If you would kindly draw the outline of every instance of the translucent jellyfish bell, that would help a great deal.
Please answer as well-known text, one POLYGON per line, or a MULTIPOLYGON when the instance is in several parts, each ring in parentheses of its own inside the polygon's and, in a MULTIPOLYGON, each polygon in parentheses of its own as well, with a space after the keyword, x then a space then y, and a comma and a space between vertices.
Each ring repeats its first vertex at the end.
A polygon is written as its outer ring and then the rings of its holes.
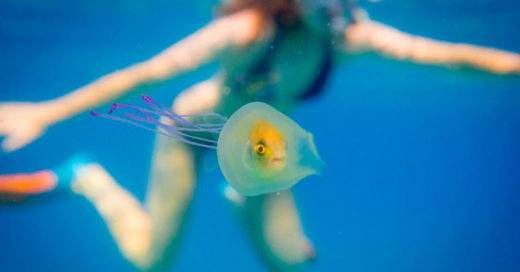
POLYGON ((222 129, 217 146, 217 155, 220 167, 227 180, 236 190, 245 195, 251 196, 283 190, 291 187, 306 176, 320 173, 323 166, 323 162, 317 153, 312 134, 303 129, 291 119, 267 104, 259 102, 253 102, 242 107, 229 118, 222 129))
POLYGON ((218 161, 222 172, 232 187, 244 195, 251 196, 280 191, 291 187, 306 176, 320 173, 324 164, 317 152, 312 135, 286 116, 272 107, 264 103, 258 102, 249 103, 238 110, 228 119, 216 113, 205 113, 193 115, 178 115, 143 94, 143 99, 152 109, 146 109, 130 105, 114 104, 108 114, 102 114, 91 112, 93 115, 124 122, 171 137, 182 142, 203 148, 216 149, 218 161), (143 116, 138 116, 131 113, 125 113, 123 117, 118 117, 111 114, 117 109, 125 109, 139 112, 143 116), (200 136, 200 132, 218 136, 218 141, 210 138, 200 136), (195 123, 190 119, 209 119, 213 122, 195 123))

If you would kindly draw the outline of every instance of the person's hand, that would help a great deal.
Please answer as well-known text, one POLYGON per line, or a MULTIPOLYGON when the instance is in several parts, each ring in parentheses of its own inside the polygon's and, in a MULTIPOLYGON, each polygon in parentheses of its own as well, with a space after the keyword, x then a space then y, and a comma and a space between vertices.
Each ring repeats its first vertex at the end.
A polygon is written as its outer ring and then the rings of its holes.
POLYGON ((5 138, 1 144, 2 148, 5 152, 9 152, 14 151, 28 144, 33 141, 44 133, 50 123, 47 117, 48 115, 49 109, 42 104, 21 102, 12 102, 8 103, 0 103, 0 136, 5 138))

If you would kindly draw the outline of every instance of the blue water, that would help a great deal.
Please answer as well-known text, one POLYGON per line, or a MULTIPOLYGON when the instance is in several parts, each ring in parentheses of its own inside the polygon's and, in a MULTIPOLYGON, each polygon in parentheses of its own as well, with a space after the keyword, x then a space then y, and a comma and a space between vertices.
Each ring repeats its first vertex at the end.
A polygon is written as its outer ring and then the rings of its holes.
MULTIPOLYGON (((301 125, 314 133, 319 150, 327 165, 323 176, 308 178, 294 187, 307 233, 317 247, 318 260, 303 271, 520 271, 520 77, 503 77, 395 62, 371 56, 351 58, 335 70, 323 96, 300 106, 292 116, 301 125)), ((102 75, 149 57, 200 27, 211 18, 211 1, 158 0, 154 1, 114 1, 86 0, 72 1, 0 0, 0 101, 16 100, 39 101, 62 95, 102 75)), ((132 266, 121 257, 102 220, 90 204, 80 197, 64 194, 15 205, 0 205, 0 271, 132 271, 132 266)), ((79 151, 90 150, 118 181, 143 200, 154 136, 145 131, 96 119, 86 113, 49 129, 45 136, 23 149, 11 154, 0 154, 0 173, 37 170, 54 166, 79 151)), ((388 0, 375 4, 364 4, 372 18, 412 33, 455 42, 467 42, 520 52, 520 2, 512 0, 397 1, 388 0)), ((265 267, 253 250, 236 219, 228 210, 219 190, 220 173, 206 173, 200 182, 186 233, 169 271, 264 271, 265 267)), ((166 105, 181 90, 212 75, 217 66, 211 65, 192 73, 145 90, 166 105)), ((122 101, 138 105, 138 95, 122 101)))

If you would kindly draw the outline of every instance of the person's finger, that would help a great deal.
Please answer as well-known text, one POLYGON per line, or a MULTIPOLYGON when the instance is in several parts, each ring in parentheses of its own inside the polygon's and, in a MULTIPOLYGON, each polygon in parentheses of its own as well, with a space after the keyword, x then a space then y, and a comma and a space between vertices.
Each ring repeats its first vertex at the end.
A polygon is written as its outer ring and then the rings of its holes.
POLYGON ((11 129, 10 129, 9 125, 5 122, 4 123, 1 119, 0 122, 0 136, 9 134, 11 129))
POLYGON ((6 152, 12 152, 17 150, 23 147, 31 142, 39 136, 41 134, 35 133, 15 133, 15 134, 8 136, 2 143, 2 149, 6 152))
POLYGON ((1 146, 3 151, 6 152, 11 152, 13 151, 12 144, 12 137, 6 137, 2 142, 1 146))

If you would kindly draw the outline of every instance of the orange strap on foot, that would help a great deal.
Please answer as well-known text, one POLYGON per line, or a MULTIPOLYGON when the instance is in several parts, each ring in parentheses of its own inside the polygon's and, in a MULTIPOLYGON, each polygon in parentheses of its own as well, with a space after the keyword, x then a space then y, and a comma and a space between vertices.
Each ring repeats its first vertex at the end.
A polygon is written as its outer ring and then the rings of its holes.
POLYGON ((38 194, 50 191, 57 187, 57 177, 55 173, 49 170, 44 170, 33 173, 26 174, 28 173, 5 175, 0 175, 0 194, 12 194, 19 195, 38 194))

